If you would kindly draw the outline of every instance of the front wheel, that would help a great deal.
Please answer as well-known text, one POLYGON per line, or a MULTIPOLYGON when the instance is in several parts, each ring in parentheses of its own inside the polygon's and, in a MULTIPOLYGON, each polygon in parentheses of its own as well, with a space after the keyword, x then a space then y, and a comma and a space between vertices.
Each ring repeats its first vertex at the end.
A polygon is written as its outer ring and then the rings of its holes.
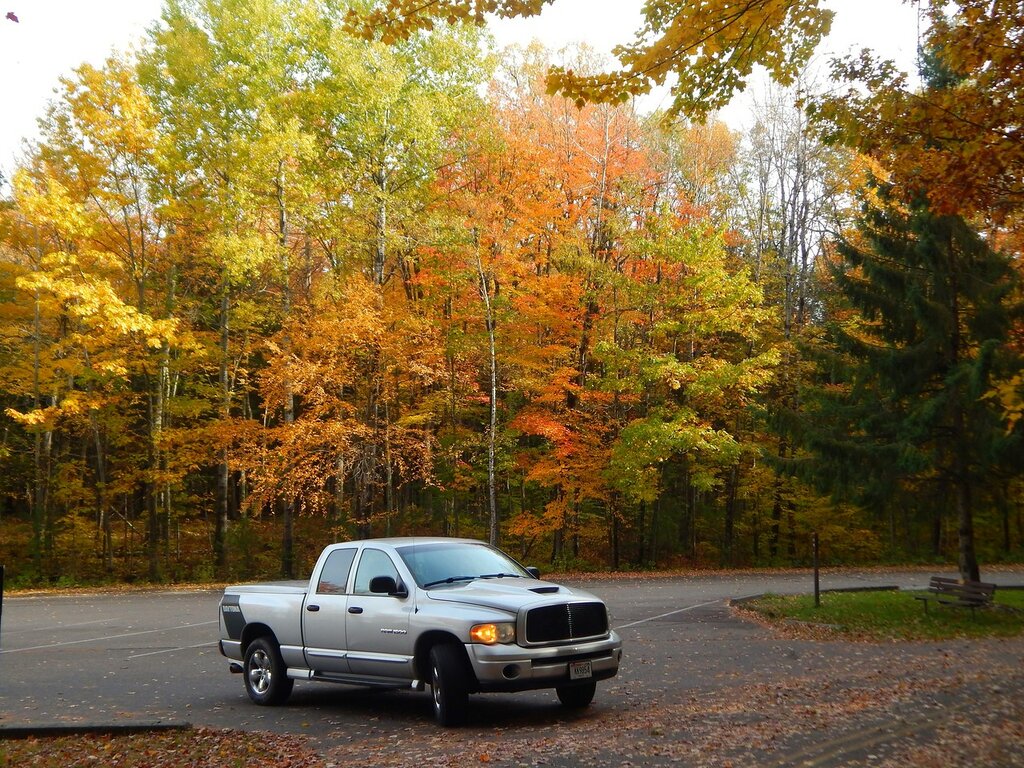
POLYGON ((468 707, 468 685, 466 668, 460 647, 448 644, 433 646, 430 653, 431 673, 431 687, 434 714, 437 723, 442 726, 455 726, 464 722, 468 707))
POLYGON ((591 681, 587 683, 558 686, 556 692, 559 699, 563 706, 569 709, 583 709, 590 705, 594 697, 596 690, 596 681, 591 681))
POLYGON ((288 699, 295 681, 287 677, 286 669, 277 643, 267 637, 260 637, 253 641, 246 650, 243 673, 246 690, 251 700, 258 705, 278 705, 288 699))

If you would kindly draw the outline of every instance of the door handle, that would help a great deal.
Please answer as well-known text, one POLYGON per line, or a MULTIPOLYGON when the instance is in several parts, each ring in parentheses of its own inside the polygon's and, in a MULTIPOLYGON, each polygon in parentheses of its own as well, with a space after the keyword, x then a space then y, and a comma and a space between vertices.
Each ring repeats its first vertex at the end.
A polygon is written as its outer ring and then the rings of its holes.
POLYGON ((320 605, 311 604, 306 606, 306 610, 310 612, 318 612, 320 609, 320 605))
POLYGON ((354 606, 348 608, 348 612, 352 614, 363 614, 363 608, 361 607, 354 606))

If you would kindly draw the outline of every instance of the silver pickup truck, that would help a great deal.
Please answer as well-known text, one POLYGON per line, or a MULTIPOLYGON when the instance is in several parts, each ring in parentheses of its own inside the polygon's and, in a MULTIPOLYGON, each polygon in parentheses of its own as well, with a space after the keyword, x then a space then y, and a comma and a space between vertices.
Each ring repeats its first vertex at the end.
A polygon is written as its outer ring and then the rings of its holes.
POLYGON ((289 697, 295 680, 314 680, 375 687, 431 689, 435 719, 442 725, 456 725, 465 718, 469 693, 554 688, 563 706, 585 708, 593 699, 597 681, 616 675, 621 657, 621 640, 610 628, 605 604, 589 593, 540 580, 535 569, 526 569, 499 550, 477 541, 445 538, 392 538, 332 544, 323 551, 308 581, 228 586, 220 604, 220 652, 232 661, 231 671, 242 673, 247 693, 257 705, 281 704, 289 697))

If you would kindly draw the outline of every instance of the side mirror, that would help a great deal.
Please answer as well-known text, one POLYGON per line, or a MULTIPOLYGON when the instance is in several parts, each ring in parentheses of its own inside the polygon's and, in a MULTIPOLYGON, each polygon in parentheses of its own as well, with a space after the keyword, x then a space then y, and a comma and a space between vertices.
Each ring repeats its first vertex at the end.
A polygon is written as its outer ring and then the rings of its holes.
POLYGON ((369 591, 373 594, 382 594, 397 597, 407 597, 408 593, 406 589, 396 581, 394 577, 390 576, 378 576, 372 578, 369 585, 369 591))
POLYGON ((531 566, 525 568, 525 570, 529 573, 536 579, 541 579, 541 574, 539 568, 531 566))

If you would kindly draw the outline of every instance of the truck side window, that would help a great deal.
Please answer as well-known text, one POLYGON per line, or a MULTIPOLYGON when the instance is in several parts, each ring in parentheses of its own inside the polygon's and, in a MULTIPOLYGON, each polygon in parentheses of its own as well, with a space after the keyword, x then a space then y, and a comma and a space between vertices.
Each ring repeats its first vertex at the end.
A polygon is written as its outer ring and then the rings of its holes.
POLYGON ((379 576, 392 576, 397 582, 400 578, 397 570, 389 556, 381 550, 367 548, 363 550, 356 572, 354 594, 361 595, 370 595, 369 583, 372 579, 379 576))
POLYGON ((346 548, 333 551, 328 557, 321 572, 317 588, 317 594, 345 594, 348 578, 356 552, 356 548, 346 548))

